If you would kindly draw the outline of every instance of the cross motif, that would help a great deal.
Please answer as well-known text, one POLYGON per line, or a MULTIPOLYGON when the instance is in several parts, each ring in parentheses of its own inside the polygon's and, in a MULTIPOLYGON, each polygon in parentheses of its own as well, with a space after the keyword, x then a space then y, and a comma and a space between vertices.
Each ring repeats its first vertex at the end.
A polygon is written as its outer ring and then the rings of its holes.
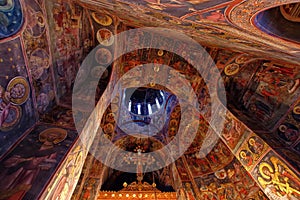
POLYGON ((147 164, 151 165, 155 161, 154 157, 149 154, 146 157, 146 154, 142 154, 142 150, 143 151, 141 148, 137 148, 137 153, 130 153, 124 157, 124 161, 129 164, 132 163, 136 165, 137 165, 137 180, 138 180, 140 184, 143 178, 143 166, 147 164))

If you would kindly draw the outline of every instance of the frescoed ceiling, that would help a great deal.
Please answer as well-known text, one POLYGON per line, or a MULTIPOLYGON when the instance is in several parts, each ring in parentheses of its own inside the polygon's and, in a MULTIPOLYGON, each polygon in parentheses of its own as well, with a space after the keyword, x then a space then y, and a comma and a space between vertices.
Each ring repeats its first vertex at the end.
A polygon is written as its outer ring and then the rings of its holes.
MULTIPOLYGON (((139 1, 123 0, 110 1, 90 0, 88 1, 82 0, 77 1, 83 3, 91 9, 104 8, 117 15, 126 23, 139 27, 148 26, 172 28, 183 32, 200 42, 203 45, 225 48, 237 51, 247 52, 263 56, 266 58, 285 60, 295 63, 299 61, 299 43, 284 39, 287 37, 285 29, 279 30, 280 34, 276 34, 272 36, 272 27, 268 30, 261 30, 257 24, 262 23, 266 25, 272 22, 275 17, 271 21, 267 20, 270 16, 265 15, 267 18, 255 18, 256 15, 262 16, 260 13, 269 8, 278 7, 283 4, 298 2, 294 0, 274 1, 269 1, 265 0, 261 1, 256 0, 244 1, 237 0, 233 1, 220 0, 216 1, 170 1, 152 0, 139 1), (284 37, 280 36, 283 33, 284 37)), ((296 32, 291 34, 291 39, 296 32)))
MULTIPOLYGON (((72 92, 81 97, 81 104, 87 104, 92 90, 73 90, 75 79, 79 75, 82 85, 97 83, 96 96, 92 101, 97 103, 109 84, 113 85, 123 75, 143 64, 154 62, 170 66, 186 78, 196 94, 201 113, 189 113, 197 118, 198 126, 185 128, 197 134, 186 151, 175 163, 156 171, 145 175, 143 180, 150 183, 154 180, 161 191, 178 191, 183 199, 275 199, 279 198, 300 199, 300 40, 300 14, 298 0, 159 0, 49 0, 0 0, 0 177, 7 181, 1 183, 0 198, 36 198, 69 199, 76 185, 72 199, 96 199, 99 190, 105 195, 105 190, 120 190, 124 180, 129 179, 128 184, 137 182, 137 176, 111 169, 103 164, 92 155, 103 144, 96 134, 91 150, 86 159, 87 153, 79 142, 73 118, 72 101, 72 92), (225 86, 227 102, 217 108, 219 115, 210 116, 211 102, 207 84, 189 61, 170 51, 152 48, 129 52, 116 59, 107 69, 103 66, 113 60, 117 49, 113 35, 140 27, 162 27, 176 30, 189 36, 201 44, 216 64, 217 70, 205 68, 216 88, 223 81, 225 86), (95 56, 89 62, 91 69, 85 72, 81 66, 83 59, 96 46, 95 56), (208 122, 211 116, 216 123, 225 119, 224 128, 218 136, 208 122), (211 142, 204 143, 204 138, 218 138, 214 147, 210 149, 211 142), (34 186, 41 179, 43 185, 34 186), (221 74, 220 80, 215 78, 217 73, 221 74), (13 92, 19 88, 19 97, 13 92), (52 138, 54 133, 61 138, 52 138), (119 176, 117 186, 113 186, 119 176)), ((114 99, 98 121, 106 137, 115 145, 132 153, 140 150, 144 153, 155 151, 170 143, 179 133, 178 125, 182 117, 182 111, 175 94, 166 87, 149 83, 139 91, 149 90, 157 95, 163 93, 164 101, 156 103, 154 98, 142 107, 143 111, 118 99, 114 99), (151 120, 160 122, 162 130, 148 139, 137 139, 136 136, 150 136, 143 133, 134 133, 136 127, 145 127, 151 120), (146 116, 150 111, 155 113, 150 117, 146 116), (127 136, 125 129, 133 133, 127 136)), ((162 35, 162 42, 169 48, 194 55, 194 48, 184 46, 179 40, 162 35)), ((116 152, 108 152, 108 158, 113 162, 136 163, 116 152)), ((138 83, 147 75, 148 71, 137 70, 130 81, 138 83)), ((138 40, 143 38, 142 33, 136 36, 137 41, 155 43, 155 37, 149 33, 148 41, 138 40)), ((165 81, 180 88, 181 84, 167 77, 165 81)), ((87 128, 89 134, 96 131, 93 125, 87 128)), ((190 135, 183 135, 182 140, 186 143, 190 135)), ((164 162, 165 156, 160 154, 159 161, 164 162)), ((128 40, 125 46, 132 46, 132 41, 128 40)), ((135 98, 136 105, 140 105, 139 98, 135 98)))

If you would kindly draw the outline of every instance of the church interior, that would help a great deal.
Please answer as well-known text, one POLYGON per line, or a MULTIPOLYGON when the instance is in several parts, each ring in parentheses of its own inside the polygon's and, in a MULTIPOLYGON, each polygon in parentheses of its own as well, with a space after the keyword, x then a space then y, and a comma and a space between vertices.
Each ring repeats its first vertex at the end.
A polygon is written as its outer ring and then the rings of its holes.
POLYGON ((54 200, 130 199, 231 200, 300 200, 300 0, 63 0, 0 0, 0 199, 17 200, 49 199, 54 200))

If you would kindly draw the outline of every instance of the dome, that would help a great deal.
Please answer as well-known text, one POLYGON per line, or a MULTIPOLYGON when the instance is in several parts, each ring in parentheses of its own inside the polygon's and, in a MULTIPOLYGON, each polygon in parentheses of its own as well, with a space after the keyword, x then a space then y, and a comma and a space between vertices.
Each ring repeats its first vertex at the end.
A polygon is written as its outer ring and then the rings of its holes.
POLYGON ((164 107, 165 101, 165 95, 164 91, 150 88, 138 87, 140 88, 127 88, 125 91, 125 104, 129 112, 134 115, 139 116, 144 116, 142 117, 150 116, 156 113, 164 107))

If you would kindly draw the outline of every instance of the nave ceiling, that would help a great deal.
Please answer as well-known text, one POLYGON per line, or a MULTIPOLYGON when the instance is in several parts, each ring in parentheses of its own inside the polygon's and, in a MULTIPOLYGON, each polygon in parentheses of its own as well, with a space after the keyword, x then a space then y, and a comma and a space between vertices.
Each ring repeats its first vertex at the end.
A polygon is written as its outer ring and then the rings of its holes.
MULTIPOLYGON (((83 166, 87 152, 82 150, 75 135, 75 126, 72 118, 71 99, 75 78, 78 73, 83 83, 97 84, 96 102, 100 99, 109 81, 113 83, 131 69, 146 63, 164 64, 170 66, 186 78, 196 93, 201 113, 193 113, 198 119, 199 127, 192 130, 197 133, 190 147, 175 163, 155 172, 155 179, 160 189, 170 185, 176 191, 183 187, 186 192, 184 198, 206 199, 268 199, 279 195, 291 198, 299 198, 300 140, 299 57, 300 49, 298 32, 300 23, 294 20, 300 17, 294 11, 297 7, 296 1, 283 0, 279 1, 234 1, 220 0, 216 1, 146 0, 141 1, 123 0, 118 1, 82 0, 70 1, 14 0, 13 16, 17 17, 16 25, 9 25, 15 19, 10 16, 7 7, 0 5, 0 14, 8 23, 1 23, 0 39, 1 93, 1 160, 2 176, 11 180, 24 165, 29 165, 31 157, 39 157, 50 154, 46 159, 56 156, 56 164, 47 165, 41 172, 37 170, 33 173, 42 179, 51 192, 43 192, 41 188, 21 189, 17 186, 28 181, 19 174, 18 182, 4 188, 9 196, 17 191, 16 197, 48 197, 52 195, 60 198, 71 197, 68 193, 77 187, 72 198, 91 199, 105 182, 109 185, 109 178, 130 177, 106 167, 89 154, 83 166), (226 105, 220 106, 218 112, 225 122, 220 138, 214 147, 204 157, 198 152, 204 144, 203 139, 218 137, 208 122, 211 117, 216 121, 220 120, 215 116, 210 116, 211 98, 202 75, 197 72, 189 61, 169 51, 154 49, 142 49, 124 54, 105 70, 101 67, 111 61, 118 50, 112 35, 136 28, 148 26, 174 29, 191 37, 202 45, 212 58, 218 70, 205 69, 216 88, 222 80, 225 86, 227 101, 226 105), (63 135, 67 129, 67 136, 44 152, 45 142, 39 135, 48 131, 58 130, 63 135), (91 71, 82 71, 81 64, 85 57, 94 47, 98 48, 91 71), (15 82, 23 84, 26 96, 13 98, 10 93, 15 82), (28 159, 25 163, 11 164, 19 155, 28 159), (104 64, 97 55, 108 55, 104 64), (269 182, 274 176, 279 179, 280 184, 269 182), (221 73, 221 80, 214 79, 214 73, 221 73), (78 181, 82 165, 83 170, 77 186, 71 183, 78 181), (86 82, 87 77, 92 77, 94 82, 86 82), (280 187, 283 183, 288 184, 291 188, 280 187), (8 111, 10 115, 4 115, 3 107, 8 111), (279 170, 280 174, 272 174, 272 170, 279 170), (71 163, 72 157, 79 167, 71 163), (53 178, 54 173, 58 174, 57 178, 53 178), (277 27, 275 21, 282 25, 277 27), (26 153, 36 151, 36 154, 26 153)), ((115 99, 100 120, 106 137, 122 148, 131 151, 143 147, 145 151, 154 151, 169 143, 177 134, 181 116, 180 106, 175 98, 170 98, 168 116, 163 125, 164 129, 152 140, 138 140, 131 136, 126 136, 117 125, 118 115, 115 105, 121 105, 121 100, 115 99)), ((171 49, 193 54, 194 49, 173 38, 162 35, 160 40, 171 49)), ((139 70, 134 76, 137 83, 144 77, 147 71, 139 70)), ((163 86, 150 84, 147 87, 173 93, 163 86)), ((91 91, 76 91, 80 96, 88 96, 91 91)), ((146 42, 142 34, 136 36, 141 43, 146 42)), ((155 44, 155 34, 150 33, 150 42, 155 44)), ((38 179, 31 178, 29 182, 32 186, 38 179)), ((144 180, 150 181, 152 175, 145 175, 144 180)), ((165 79, 168 83, 176 85, 171 79, 165 79)), ((82 104, 90 100, 82 98, 82 104)), ((134 41, 127 41, 129 47, 134 41)), ((98 149, 95 141, 92 147, 98 149)))

